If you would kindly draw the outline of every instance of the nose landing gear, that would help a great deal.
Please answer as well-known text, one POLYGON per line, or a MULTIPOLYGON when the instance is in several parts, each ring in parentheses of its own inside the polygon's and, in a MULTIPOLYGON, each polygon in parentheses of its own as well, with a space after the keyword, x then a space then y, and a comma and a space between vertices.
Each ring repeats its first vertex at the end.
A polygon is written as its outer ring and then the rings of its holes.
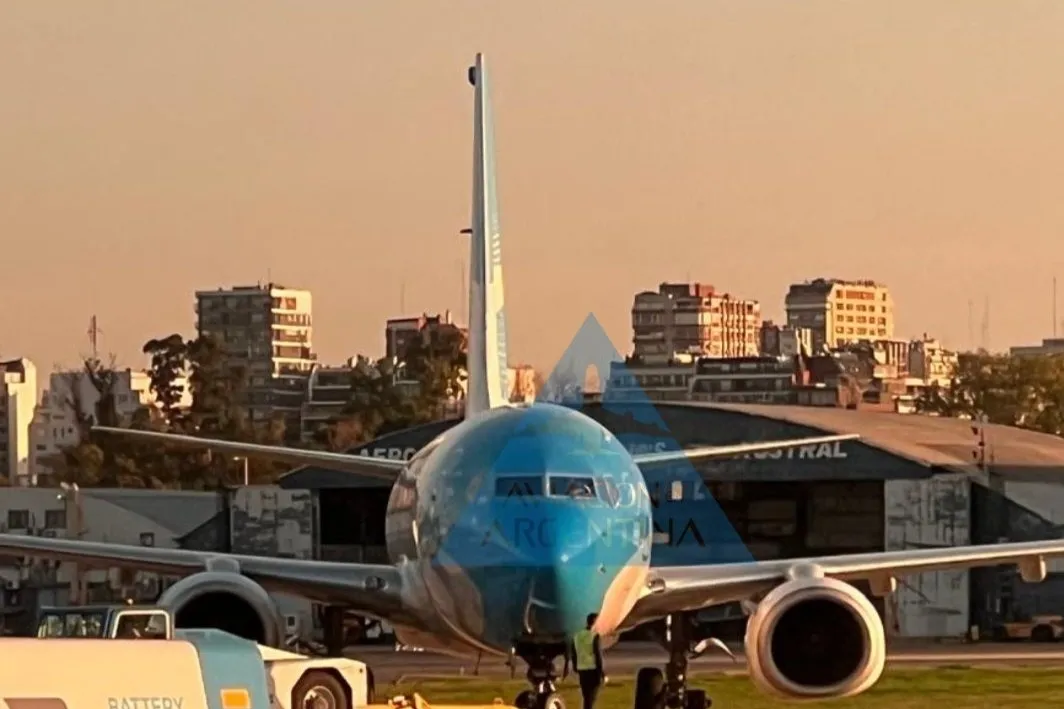
POLYGON ((643 667, 637 672, 634 696, 634 709, 707 709, 712 706, 712 701, 703 690, 687 688, 688 663, 713 648, 720 649, 736 661, 735 657, 723 642, 716 638, 706 637, 696 640, 698 627, 692 618, 684 615, 675 615, 666 617, 666 630, 663 644, 670 656, 663 673, 659 668, 643 667))
POLYGON ((532 688, 520 692, 514 702, 516 709, 566 709, 565 701, 557 691, 556 685, 557 675, 554 668, 555 659, 563 654, 565 650, 564 643, 556 643, 530 644, 520 644, 514 648, 514 654, 524 660, 528 666, 526 676, 532 688))

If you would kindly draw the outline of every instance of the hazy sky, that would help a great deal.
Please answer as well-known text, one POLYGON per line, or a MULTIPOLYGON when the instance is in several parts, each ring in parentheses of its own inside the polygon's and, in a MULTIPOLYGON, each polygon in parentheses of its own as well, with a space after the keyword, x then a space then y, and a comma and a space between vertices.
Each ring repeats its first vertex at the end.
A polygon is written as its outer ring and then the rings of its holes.
POLYGON ((969 346, 969 300, 974 301, 977 345, 985 295, 990 297, 990 346, 1035 342, 1051 333, 1051 278, 1059 273, 1064 300, 1064 7, 1060 0, 818 2, 810 0, 621 0, 356 2, 7 0, 0 11, 0 231, 3 265, 0 356, 30 356, 44 373, 86 351, 88 318, 99 316, 102 348, 139 367, 146 338, 193 329, 193 290, 271 279, 314 291, 315 347, 325 362, 383 349, 383 319, 405 313, 460 307, 471 172, 471 89, 464 74, 476 51, 487 52, 494 80, 501 204, 512 359, 549 368, 590 311, 602 321, 620 351, 630 348, 629 309, 634 291, 689 277, 762 302, 766 316, 780 316, 787 283, 821 275, 880 279, 893 287, 902 336, 927 331, 958 347, 969 346))

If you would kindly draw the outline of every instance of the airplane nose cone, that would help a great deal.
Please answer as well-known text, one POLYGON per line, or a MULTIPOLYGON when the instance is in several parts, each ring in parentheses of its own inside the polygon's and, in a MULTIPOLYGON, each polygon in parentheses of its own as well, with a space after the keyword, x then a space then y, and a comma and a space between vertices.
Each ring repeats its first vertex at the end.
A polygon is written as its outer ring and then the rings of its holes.
POLYGON ((544 536, 542 553, 530 592, 529 626, 535 633, 568 635, 584 627, 588 614, 599 613, 615 579, 632 556, 633 546, 630 540, 610 527, 611 520, 593 511, 570 509, 557 511, 551 518, 550 533, 544 536))

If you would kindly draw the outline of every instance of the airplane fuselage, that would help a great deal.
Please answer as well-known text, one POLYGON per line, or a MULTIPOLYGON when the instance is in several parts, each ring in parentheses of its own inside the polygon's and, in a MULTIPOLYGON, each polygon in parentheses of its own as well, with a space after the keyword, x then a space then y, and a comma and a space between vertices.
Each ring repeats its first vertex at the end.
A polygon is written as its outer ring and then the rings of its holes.
POLYGON ((555 642, 582 628, 589 613, 599 613, 598 631, 607 636, 620 627, 644 585, 650 562, 652 532, 651 507, 641 472, 623 445, 601 425, 579 412, 549 403, 496 409, 466 420, 414 454, 391 491, 386 520, 387 543, 390 560, 404 571, 406 606, 419 609, 424 619, 419 628, 396 626, 397 636, 402 643, 459 654, 482 653, 507 654, 516 642, 555 642))

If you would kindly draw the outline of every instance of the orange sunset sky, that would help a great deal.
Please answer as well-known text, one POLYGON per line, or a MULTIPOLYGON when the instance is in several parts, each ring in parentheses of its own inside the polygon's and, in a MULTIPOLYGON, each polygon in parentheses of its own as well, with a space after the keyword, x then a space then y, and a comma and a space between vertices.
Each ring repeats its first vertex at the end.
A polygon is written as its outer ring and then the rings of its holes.
POLYGON ((315 348, 324 362, 383 350, 383 321, 390 316, 460 307, 471 172, 471 90, 464 73, 478 50, 488 54, 493 81, 512 360, 549 368, 590 311, 603 323, 619 350, 628 351, 631 297, 663 280, 699 280, 762 302, 766 317, 780 317, 787 283, 817 276, 875 278, 893 287, 901 337, 929 331, 958 349, 978 344, 984 298, 990 297, 990 347, 1030 343, 1052 335, 1051 283, 1064 269, 1064 6, 1057 0, 836 1, 738 0, 403 1, 274 1, 8 0, 0 13, 0 223, 6 308, 0 309, 0 356, 30 356, 44 375, 55 363, 76 364, 91 314, 99 316, 102 349, 137 367, 146 338, 193 329, 193 290, 271 279, 314 291, 315 348), (975 302, 975 341, 969 336, 969 300, 975 302))

